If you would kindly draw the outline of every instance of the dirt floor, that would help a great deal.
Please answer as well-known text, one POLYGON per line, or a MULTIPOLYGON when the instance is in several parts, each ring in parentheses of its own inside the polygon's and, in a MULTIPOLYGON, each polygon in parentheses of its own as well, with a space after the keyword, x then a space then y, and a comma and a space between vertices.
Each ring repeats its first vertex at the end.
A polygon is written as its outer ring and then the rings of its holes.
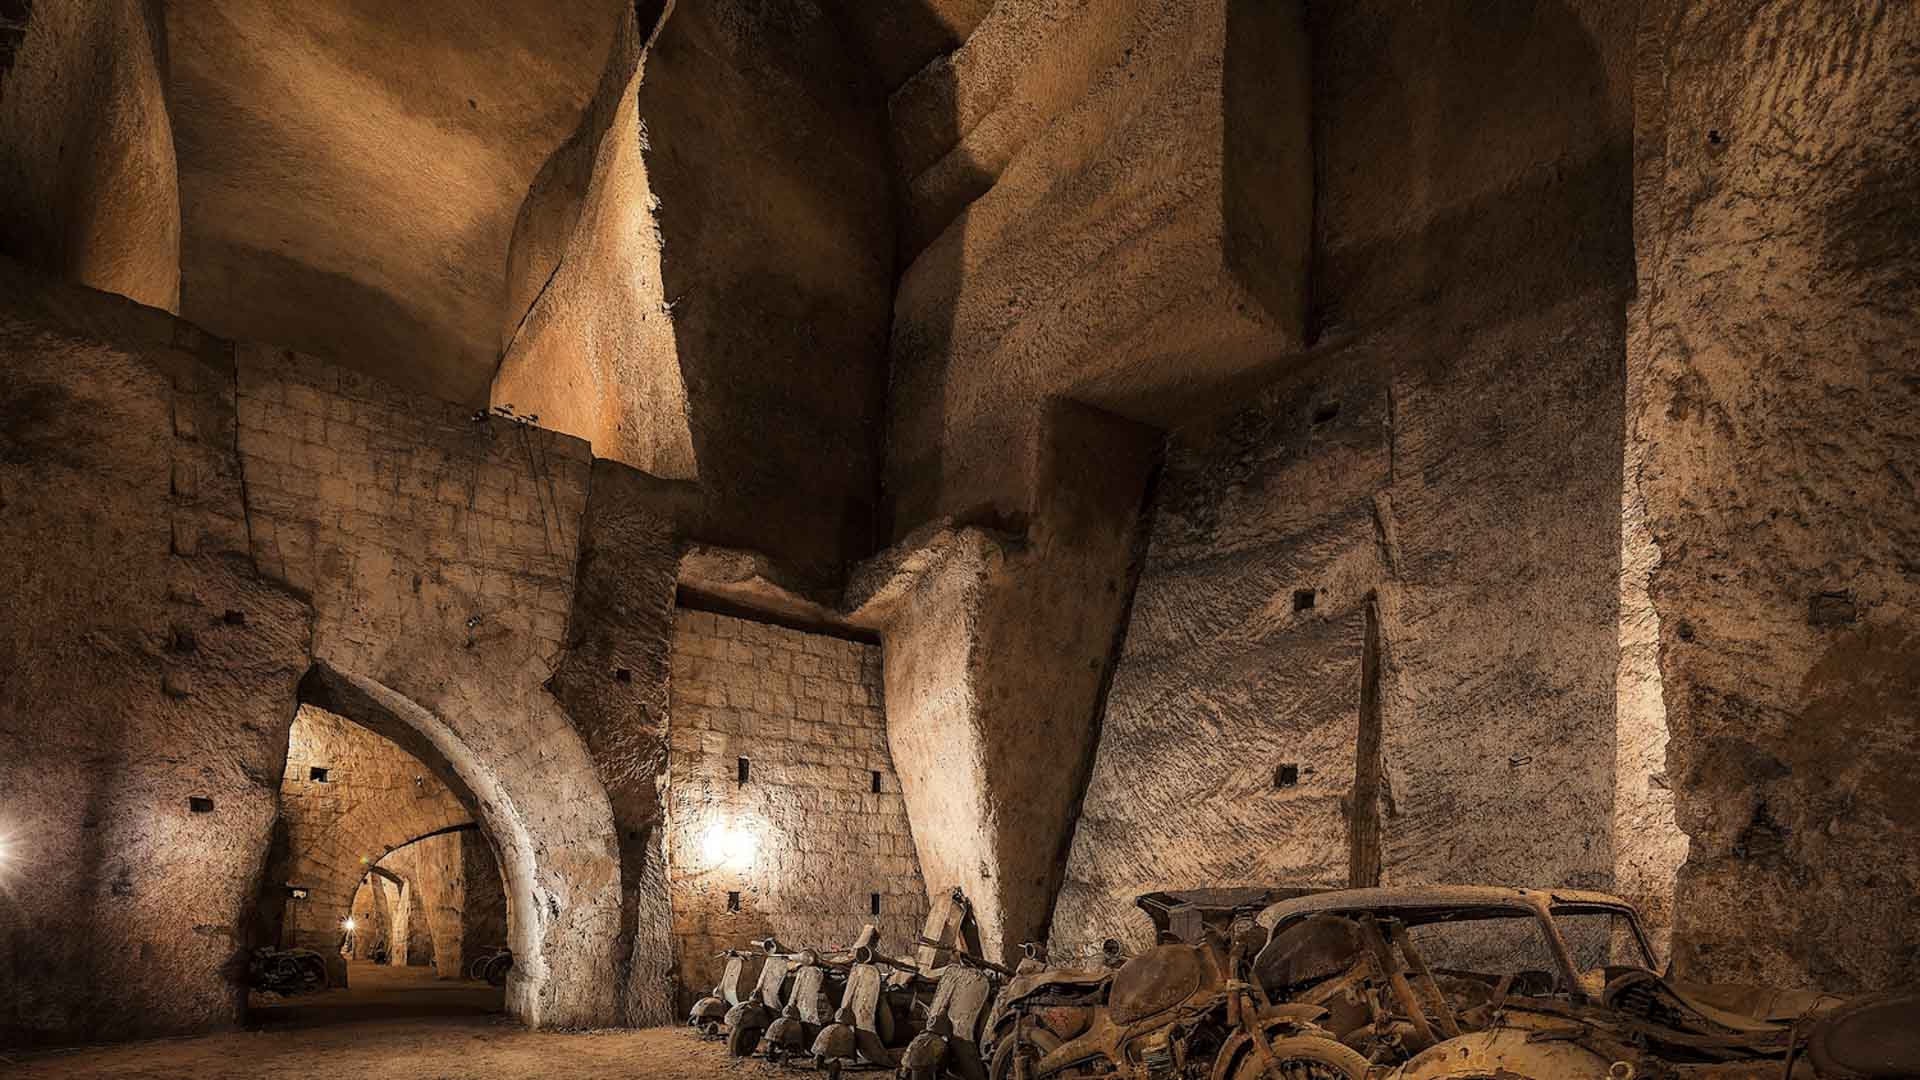
MULTIPOLYGON (((731 1061, 720 1043, 700 1041, 684 1028, 568 1033, 530 1032, 502 1012, 502 991, 471 981, 436 981, 428 968, 391 968, 355 962, 350 969, 351 988, 254 1009, 255 1030, 9 1057, 0 1054, 0 1074, 12 1080, 161 1080, 252 1080, 284 1075, 309 1080, 392 1078, 396 1080, 466 1080, 470 1078, 543 1078, 688 1080, 721 1076, 749 1080, 769 1080, 784 1073, 757 1061, 731 1061)), ((785 1070, 788 1078, 810 1075, 785 1070)))

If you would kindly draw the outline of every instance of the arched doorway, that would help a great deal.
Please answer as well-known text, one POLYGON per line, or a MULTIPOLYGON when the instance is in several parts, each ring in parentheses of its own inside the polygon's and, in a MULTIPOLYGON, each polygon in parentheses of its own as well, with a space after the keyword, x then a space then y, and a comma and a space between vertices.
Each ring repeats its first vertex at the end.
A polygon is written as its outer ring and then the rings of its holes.
MULTIPOLYGON (((423 766, 449 797, 403 824, 383 822, 362 834, 373 839, 350 845, 335 840, 330 863, 358 870, 347 876, 329 875, 322 900, 336 926, 351 907, 353 890, 369 868, 397 849, 431 834, 471 824, 485 838, 505 894, 505 943, 514 951, 514 966, 507 984, 506 1007, 517 1018, 534 1026, 589 1026, 608 1022, 612 1009, 611 969, 619 932, 619 871, 610 812, 583 747, 556 709, 557 724, 539 725, 540 713, 506 722, 490 715, 480 738, 466 737, 481 724, 463 708, 449 708, 444 718, 376 681, 346 673, 318 662, 299 683, 299 705, 336 717, 395 744, 423 766)), ((298 881, 271 881, 264 908, 271 919, 274 889, 285 895, 298 881)), ((290 759, 288 773, 322 766, 290 759)), ((455 689, 455 705, 480 705, 462 698, 455 689)), ((307 904, 317 899, 308 886, 307 904)))

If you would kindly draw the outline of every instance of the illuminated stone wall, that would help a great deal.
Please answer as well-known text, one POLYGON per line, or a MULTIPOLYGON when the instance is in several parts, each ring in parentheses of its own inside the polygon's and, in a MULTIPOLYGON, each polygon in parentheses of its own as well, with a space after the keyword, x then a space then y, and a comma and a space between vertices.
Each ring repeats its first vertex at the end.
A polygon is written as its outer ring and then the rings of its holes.
POLYGON ((675 622, 672 662, 669 877, 683 994, 711 988, 720 968, 712 954, 771 933, 790 946, 848 944, 869 921, 880 927, 882 947, 897 956, 910 950, 928 906, 904 803, 887 747, 880 693, 880 647, 683 608, 675 622))

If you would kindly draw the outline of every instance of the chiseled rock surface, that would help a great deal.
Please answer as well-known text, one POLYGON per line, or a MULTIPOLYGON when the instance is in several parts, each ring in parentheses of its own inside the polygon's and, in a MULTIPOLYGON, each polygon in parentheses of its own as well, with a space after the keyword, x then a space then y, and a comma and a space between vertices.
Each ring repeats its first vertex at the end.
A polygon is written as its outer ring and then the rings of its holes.
POLYGON ((879 106, 863 93, 851 45, 816 0, 781 0, 759 4, 679 4, 656 28, 630 18, 585 122, 535 179, 515 235, 508 320, 526 319, 512 334, 491 398, 591 442, 596 453, 665 478, 696 480, 708 498, 703 540, 767 552, 817 582, 833 584, 844 564, 872 553, 893 262, 893 206, 879 106))
POLYGON ((181 311, 222 336, 281 344, 454 402, 484 404, 499 357, 499 310, 516 211, 540 165, 577 125, 611 47, 617 20, 632 6, 616 0, 502 0, 482 6, 436 0, 394 5, 337 0, 286 6, 215 0, 182 0, 164 5, 172 114, 178 145, 182 219, 181 311))
POLYGON ((6 861, 0 867, 0 938, 31 945, 0 952, 0 1045, 19 1047, 89 1038, 171 1034, 234 1024, 245 1006, 239 979, 251 912, 270 841, 296 684, 308 660, 310 613, 299 597, 255 575, 248 563, 234 439, 231 376, 172 346, 173 318, 126 301, 77 289, 40 291, 15 263, 0 267, 0 572, 8 583, 0 617, 0 770, 6 861))
POLYGON ((163 37, 156 6, 136 0, 41 0, 12 4, 0 18, 0 224, 0 252, 55 275, 174 312, 180 305, 181 212, 173 130, 168 109, 163 37))
POLYGON ((1634 433, 1649 446, 1642 476, 1649 532, 1659 551, 1651 581, 1670 729, 1669 772, 1692 851, 1679 881, 1676 940, 1682 968, 1706 977, 1848 991, 1908 983, 1920 976, 1920 824, 1912 768, 1920 743, 1920 597, 1915 462, 1920 462, 1920 301, 1912 256, 1920 244, 1920 154, 1912 122, 1920 97, 1920 9, 1872 0, 1815 6, 1747 0, 1710 6, 1655 5, 1639 50, 1668 60, 1664 71, 1639 83, 1645 161, 1637 196, 1641 305, 1634 373, 1647 381, 1634 433))
POLYGON ((896 539, 941 514, 1019 516, 1032 496, 1044 401, 1057 394, 1143 422, 1164 422, 1170 402, 1261 365, 1303 342, 1312 199, 1304 30, 1298 7, 1288 4, 1143 0, 1003 0, 985 17, 960 49, 933 63, 894 93, 888 107, 904 206, 903 270, 893 306, 887 476, 896 539))
POLYGON ((1377 2, 1322 9, 1311 23, 1320 236, 1314 300, 1322 337, 1308 365, 1252 401, 1177 431, 1156 496, 1154 530, 1053 929, 1064 952, 1111 935, 1143 941, 1149 924, 1130 907, 1135 894, 1164 887, 1336 885, 1346 883, 1365 594, 1378 592, 1383 652, 1381 828, 1384 884, 1475 882, 1606 887, 1612 880, 1625 317, 1630 274, 1627 61, 1632 22, 1600 2, 1495 15, 1463 6, 1377 2))
POLYGON ((901 779, 923 875, 933 894, 959 885, 974 904, 988 957, 1012 963, 1025 941, 1044 941, 1098 737, 1099 720, 1138 566, 1143 504, 1161 447, 1157 433, 1087 408, 1057 405, 1046 420, 1038 513, 1024 534, 1006 537, 972 526, 933 538, 945 551, 921 569, 884 630, 887 738, 901 779))

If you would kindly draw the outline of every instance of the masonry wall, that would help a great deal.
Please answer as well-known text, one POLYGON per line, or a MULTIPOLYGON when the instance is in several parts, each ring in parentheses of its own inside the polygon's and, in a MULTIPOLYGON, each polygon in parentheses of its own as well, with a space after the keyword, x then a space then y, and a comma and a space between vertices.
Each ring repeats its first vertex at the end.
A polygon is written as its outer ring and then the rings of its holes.
POLYGON ((0 1020, 12 1045, 201 1030, 238 1020, 244 1003, 245 949, 276 929, 258 913, 290 724, 309 683, 397 741, 479 812, 501 855, 501 877, 515 901, 509 1008, 531 1024, 600 1025, 622 1018, 606 971, 636 934, 622 923, 620 862, 613 817, 590 751, 546 686, 561 658, 589 467, 583 443, 401 391, 296 354, 221 341, 165 313, 82 288, 57 285, 2 261, 4 308, 6 559, 19 588, 4 614, 10 678, 0 700, 0 759, 24 807, 69 807, 81 796, 91 810, 19 822, 35 859, 57 867, 34 902, 0 914, 9 948, 0 1020), (112 942, 142 942, 131 963, 112 942))
POLYGON ((845 946, 869 923, 879 926, 882 948, 902 956, 918 937, 928 906, 898 779, 889 756, 880 697, 880 647, 683 608, 675 619, 672 690, 669 867, 674 933, 679 953, 683 994, 703 992, 715 984, 720 967, 711 954, 771 934, 790 946, 845 946), (751 837, 757 847, 750 862, 729 862, 707 843, 716 828, 751 837), (748 780, 739 782, 741 758, 747 759, 748 780))
POLYGON ((612 1023, 620 1010, 604 971, 622 949, 620 869, 613 816, 590 751, 547 685, 562 658, 589 473, 587 447, 571 438, 419 395, 284 350, 237 346, 238 447, 246 468, 251 551, 262 572, 314 596, 314 661, 398 727, 394 734, 475 808, 499 850, 513 905, 516 970, 508 989, 509 1006, 522 1018, 572 1024, 612 1023))

